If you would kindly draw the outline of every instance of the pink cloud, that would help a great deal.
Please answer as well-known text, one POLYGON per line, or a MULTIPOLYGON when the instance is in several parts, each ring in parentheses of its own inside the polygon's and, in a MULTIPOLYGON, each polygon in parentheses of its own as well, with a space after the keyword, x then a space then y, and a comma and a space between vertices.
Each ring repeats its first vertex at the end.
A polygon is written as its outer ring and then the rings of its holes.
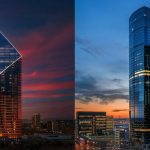
POLYGON ((27 93, 23 94, 23 99, 30 98, 42 98, 40 99, 45 98, 60 98, 66 96, 72 96, 72 94, 67 93, 69 94, 47 94, 43 93, 45 94, 39 93, 38 92, 35 94, 27 93))
MULTIPOLYGON (((54 80, 52 79, 64 77, 70 75, 74 76, 74 49, 73 45, 74 41, 74 24, 69 25, 64 27, 56 28, 52 30, 49 25, 27 34, 21 37, 22 38, 16 37, 11 37, 9 38, 23 56, 23 73, 22 77, 23 83, 23 99, 34 98, 34 99, 39 98, 60 98, 66 96, 71 96, 71 93, 49 94, 44 94, 39 91, 52 91, 62 89, 70 89, 74 88, 74 81, 59 82, 51 83, 48 82, 49 79, 54 80), (35 91, 39 94, 33 94, 27 93, 24 91, 35 91), (32 83, 32 80, 36 79, 42 82, 38 83, 32 83), (71 48, 66 47, 70 44, 73 47, 71 48)), ((64 117, 68 116, 72 117, 74 108, 74 100, 58 101, 42 102, 36 101, 28 103, 23 103, 23 110, 24 118, 30 118, 32 114, 37 113, 42 113, 44 117, 55 117, 60 116, 64 117)))
POLYGON ((23 73, 22 78, 23 76, 23 80, 29 79, 42 78, 46 79, 55 78, 62 77, 68 75, 73 75, 74 74, 72 70, 67 70, 63 71, 56 71, 50 72, 46 71, 44 72, 36 71, 29 73, 23 73))
POLYGON ((23 86, 23 90, 25 91, 26 90, 37 91, 40 90, 40 91, 44 90, 42 91, 47 90, 51 90, 64 89, 73 88, 74 86, 74 82, 72 81, 68 81, 70 82, 58 83, 53 83, 47 84, 49 83, 37 84, 28 84, 23 86))

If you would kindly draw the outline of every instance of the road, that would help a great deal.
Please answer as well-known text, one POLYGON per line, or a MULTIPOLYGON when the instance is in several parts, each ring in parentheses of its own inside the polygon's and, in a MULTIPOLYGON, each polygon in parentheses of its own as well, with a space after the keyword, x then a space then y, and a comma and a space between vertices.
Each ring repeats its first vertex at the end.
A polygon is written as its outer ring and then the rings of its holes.
POLYGON ((75 145, 75 150, 101 150, 101 148, 97 148, 92 146, 90 146, 87 144, 83 144, 81 143, 80 145, 78 144, 75 145))
POLYGON ((113 147, 115 146, 109 146, 108 148, 108 146, 104 148, 97 147, 91 146, 87 145, 89 144, 84 144, 80 143, 80 145, 78 144, 75 145, 75 150, 127 150, 130 148, 118 148, 114 149, 113 147))

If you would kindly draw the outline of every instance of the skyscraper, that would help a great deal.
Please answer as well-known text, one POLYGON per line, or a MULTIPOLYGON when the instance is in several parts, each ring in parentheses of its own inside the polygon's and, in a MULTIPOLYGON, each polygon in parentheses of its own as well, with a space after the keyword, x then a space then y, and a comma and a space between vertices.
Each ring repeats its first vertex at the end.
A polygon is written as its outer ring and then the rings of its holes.
POLYGON ((134 143, 150 143, 150 8, 146 7, 142 7, 137 10, 130 16, 129 23, 129 89, 130 109, 129 113, 130 115, 130 133, 131 141, 134 143))
POLYGON ((21 65, 22 57, 21 55, 2 33, 0 33, 0 137, 16 138, 20 138, 21 136, 21 65))

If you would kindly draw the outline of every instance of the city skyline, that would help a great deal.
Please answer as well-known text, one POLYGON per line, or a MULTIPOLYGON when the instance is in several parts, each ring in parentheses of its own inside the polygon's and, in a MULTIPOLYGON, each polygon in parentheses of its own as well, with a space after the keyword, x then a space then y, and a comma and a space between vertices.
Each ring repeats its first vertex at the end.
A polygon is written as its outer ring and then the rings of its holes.
POLYGON ((106 111, 108 115, 112 115, 116 118, 129 118, 129 96, 128 92, 129 88, 128 79, 129 66, 128 61, 129 45, 128 24, 129 17, 133 11, 143 6, 149 6, 149 1, 137 0, 136 2, 130 1, 118 1, 120 0, 112 1, 86 1, 84 0, 81 2, 77 0, 75 10, 76 16, 75 20, 76 34, 76 55, 75 59, 76 77, 76 111, 106 111))
POLYGON ((73 1, 67 0, 63 2, 62 0, 50 0, 52 1, 47 0, 43 2, 42 0, 37 1, 23 0, 19 1, 16 0, 8 2, 2 1, 0 8, 1 13, 0 18, 1 22, 0 25, 0 29, 19 51, 23 55, 22 70, 22 109, 23 119, 31 119, 31 116, 35 113, 40 113, 43 119, 47 119, 54 118, 58 119, 60 118, 69 119, 73 118, 74 114, 74 47, 74 9, 73 11, 74 5, 73 1))

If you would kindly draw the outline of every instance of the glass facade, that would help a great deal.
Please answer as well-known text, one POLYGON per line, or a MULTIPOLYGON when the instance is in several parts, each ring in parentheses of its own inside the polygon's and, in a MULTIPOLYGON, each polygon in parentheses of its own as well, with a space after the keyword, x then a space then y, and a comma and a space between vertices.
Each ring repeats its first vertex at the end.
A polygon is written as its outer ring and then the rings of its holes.
POLYGON ((0 73, 6 69, 8 67, 15 61, 21 57, 19 56, 21 56, 11 44, 1 33, 0 35, 0 73))
POLYGON ((129 20, 129 88, 130 110, 130 133, 131 141, 148 142, 150 141, 150 110, 150 8, 146 7, 142 7, 134 12, 131 16, 129 20))
POLYGON ((0 35, 0 137, 17 138, 21 138, 21 60, 21 56, 8 40, 1 33, 0 35))

